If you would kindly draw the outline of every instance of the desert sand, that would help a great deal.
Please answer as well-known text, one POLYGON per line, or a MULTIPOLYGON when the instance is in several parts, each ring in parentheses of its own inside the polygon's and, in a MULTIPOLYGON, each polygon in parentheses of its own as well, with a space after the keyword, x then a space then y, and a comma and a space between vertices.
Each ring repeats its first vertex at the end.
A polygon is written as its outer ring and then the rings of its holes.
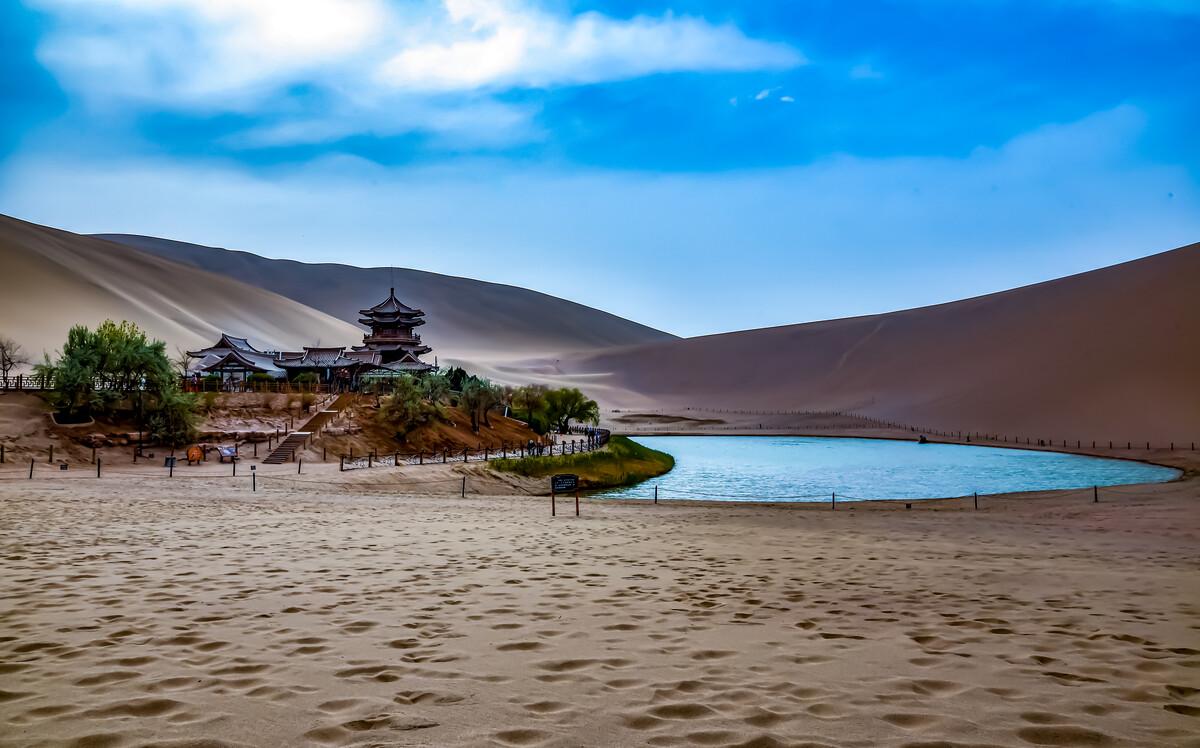
MULTIPOLYGON (((996 433, 1038 439, 1167 443, 1200 442, 1200 318, 1200 243, 1119 265, 984 297, 893 313, 684 339, 564 357, 554 365, 562 373, 591 383, 609 407, 738 420, 722 410, 842 410, 931 428, 996 433)), ((762 419, 742 416, 741 423, 755 427, 762 419)))
MULTIPOLYGON (((1030 439, 1167 444, 1200 442, 1200 348, 1190 342, 1200 338, 1200 246, 1196 244, 1095 271, 973 299, 877 315, 682 339, 578 304, 518 288, 403 269, 394 272, 400 296, 429 313, 422 332, 442 364, 457 363, 502 382, 579 386, 607 409, 722 419, 725 425, 757 429, 766 414, 784 432, 803 425, 786 416, 792 411, 840 411, 946 431, 985 432, 1030 439)), ((147 250, 3 219, 0 245, 8 274, 0 308, 5 330, 34 353, 59 344, 69 324, 111 316, 132 319, 172 345, 208 343, 218 329, 235 330, 272 345, 354 344, 361 336, 355 312, 381 295, 390 270, 307 264, 147 237, 113 236, 147 250)))
POLYGON ((456 496, 459 467, 387 472, 393 482, 353 483, 327 467, 266 477, 252 494, 245 470, 235 479, 207 467, 170 481, 161 471, 124 468, 98 480, 77 468, 64 475, 40 465, 32 482, 11 469, 0 473, 0 535, 5 561, 0 574, 0 744, 13 746, 688 745, 727 746, 1197 746, 1200 742, 1200 490, 1196 478, 1157 486, 1107 489, 1098 505, 1084 492, 986 498, 979 512, 958 501, 814 508, 584 501, 582 517, 550 517, 544 497, 456 496))
POLYGON ((294 300, 348 322, 356 323, 359 310, 381 299, 391 284, 402 301, 427 313, 427 323, 419 331, 441 359, 464 363, 477 363, 535 356, 559 356, 568 352, 675 339, 672 335, 591 307, 523 288, 405 268, 363 268, 339 264, 313 264, 266 258, 250 253, 137 235, 107 234, 100 236, 164 258, 230 276, 294 300))
MULTIPOLYGON (((1031 439, 1176 442, 1200 441, 1200 390, 1194 385, 1200 370, 1200 348, 1188 342, 1200 338, 1200 243, 1111 267, 978 298, 891 313, 681 339, 582 306, 523 290, 401 269, 395 279, 403 295, 430 313, 427 338, 444 357, 504 382, 536 381, 581 387, 608 408, 686 414, 688 408, 756 411, 839 410, 936 429, 990 432, 1031 439)), ((147 237, 113 236, 117 240, 260 286, 352 322, 359 303, 388 271, 296 263, 147 237), (329 278, 338 292, 330 294, 317 278, 329 278)))
POLYGON ((115 244, 0 216, 0 326, 0 333, 19 341, 35 361, 61 347, 72 324, 96 325, 108 318, 134 321, 155 338, 166 341, 172 357, 177 349, 210 345, 222 331, 242 331, 260 346, 295 348, 318 341, 355 343, 361 340, 361 329, 285 298, 222 276, 183 266, 115 244))

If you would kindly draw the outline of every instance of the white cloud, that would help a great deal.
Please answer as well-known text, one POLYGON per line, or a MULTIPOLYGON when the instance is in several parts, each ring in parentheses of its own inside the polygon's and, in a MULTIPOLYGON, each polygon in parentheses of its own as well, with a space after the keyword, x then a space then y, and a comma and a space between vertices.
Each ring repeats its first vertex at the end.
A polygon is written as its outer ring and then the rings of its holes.
POLYGON ((39 58, 72 90, 96 102, 112 97, 149 101, 166 107, 193 106, 223 109, 245 109, 251 101, 273 87, 317 77, 321 67, 340 63, 380 42, 391 18, 384 0, 31 0, 32 4, 53 15, 55 24, 38 47, 39 58))
POLYGON ((748 70, 790 68, 806 62, 800 53, 786 45, 750 39, 732 25, 713 25, 701 19, 668 15, 658 18, 638 16, 628 20, 617 20, 592 12, 569 18, 557 17, 531 7, 511 2, 483 2, 479 0, 445 0, 449 23, 439 29, 439 39, 406 47, 384 63, 380 74, 385 81, 402 88, 454 90, 494 86, 542 86, 588 83, 676 71, 748 70))
POLYGON ((773 89, 762 89, 755 95, 754 99, 757 101, 761 101, 766 99, 770 97, 773 89))
POLYGON ((748 38, 733 25, 716 25, 699 18, 673 16, 616 19, 592 12, 573 16, 553 14, 535 7, 530 0, 444 0, 412 6, 377 0, 27 0, 52 16, 54 22, 38 49, 39 57, 69 89, 97 103, 134 99, 166 107, 249 111, 265 97, 291 84, 316 83, 351 97, 368 100, 396 93, 566 85, 617 80, 664 72, 775 69, 804 64, 804 56, 787 45, 748 38))
POLYGON ((795 103, 795 98, 791 96, 785 95, 780 97, 780 101, 784 103, 795 103))

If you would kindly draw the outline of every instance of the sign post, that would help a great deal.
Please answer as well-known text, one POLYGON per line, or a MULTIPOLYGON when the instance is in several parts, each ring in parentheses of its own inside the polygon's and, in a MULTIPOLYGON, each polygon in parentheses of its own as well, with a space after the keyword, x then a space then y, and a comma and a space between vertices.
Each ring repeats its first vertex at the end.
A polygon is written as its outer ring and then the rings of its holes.
POLYGON ((552 517, 556 515, 556 495, 559 493, 575 493, 575 514, 579 517, 579 497, 578 476, 573 474, 558 474, 551 477, 552 517))

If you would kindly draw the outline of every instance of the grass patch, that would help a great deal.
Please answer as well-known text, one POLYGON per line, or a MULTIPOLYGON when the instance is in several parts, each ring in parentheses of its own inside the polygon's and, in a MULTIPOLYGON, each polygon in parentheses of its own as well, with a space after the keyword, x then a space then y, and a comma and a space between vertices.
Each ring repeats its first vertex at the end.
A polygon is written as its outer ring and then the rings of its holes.
POLYGON ((547 456, 494 460, 490 463, 493 469, 529 477, 547 477, 561 473, 573 473, 579 476, 581 489, 594 490, 627 486, 664 474, 674 468, 674 458, 669 454, 648 448, 622 436, 613 436, 604 448, 593 452, 560 456, 547 456))

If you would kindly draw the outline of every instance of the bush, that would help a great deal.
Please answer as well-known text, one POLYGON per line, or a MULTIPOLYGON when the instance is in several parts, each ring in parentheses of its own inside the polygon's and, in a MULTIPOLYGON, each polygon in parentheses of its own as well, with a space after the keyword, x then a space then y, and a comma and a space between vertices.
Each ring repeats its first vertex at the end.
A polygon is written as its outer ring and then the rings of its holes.
POLYGON ((597 423, 599 419, 599 407, 595 401, 587 398, 581 391, 575 388, 561 388, 545 392, 545 410, 547 418, 557 429, 559 433, 567 433, 571 421, 597 423))
POLYGON ((548 477, 558 473, 575 473, 579 475, 581 488, 592 490, 631 485, 668 472, 674 467, 674 459, 668 454, 644 446, 622 436, 614 436, 604 448, 590 452, 571 455, 530 457, 495 460, 489 464, 495 469, 529 477, 548 477))
POLYGON ((55 389, 50 399, 66 419, 78 422, 91 417, 112 418, 118 415, 131 414, 148 426, 151 436, 171 446, 179 446, 195 437, 196 399, 180 391, 178 378, 165 352, 163 341, 151 340, 134 323, 106 320, 93 331, 82 325, 72 326, 58 362, 51 362, 48 356, 37 368, 39 373, 53 378, 55 389))
POLYGON ((180 447, 194 440, 196 436, 196 399, 191 395, 176 391, 160 394, 157 407, 149 417, 148 426, 151 439, 171 447, 180 447))
POLYGON ((320 381, 317 375, 312 372, 304 372, 293 378, 292 383, 298 387, 301 392, 310 392, 316 389, 320 381))
POLYGON ((270 375, 264 372, 255 372, 250 375, 247 380, 253 390, 258 391, 264 391, 269 388, 266 386, 274 383, 275 379, 270 375))
POLYGON ((420 386, 412 376, 403 375, 392 379, 393 393, 382 398, 377 418, 380 424, 392 429, 398 439, 403 439, 409 431, 425 424, 440 416, 440 408, 424 399, 420 386))

